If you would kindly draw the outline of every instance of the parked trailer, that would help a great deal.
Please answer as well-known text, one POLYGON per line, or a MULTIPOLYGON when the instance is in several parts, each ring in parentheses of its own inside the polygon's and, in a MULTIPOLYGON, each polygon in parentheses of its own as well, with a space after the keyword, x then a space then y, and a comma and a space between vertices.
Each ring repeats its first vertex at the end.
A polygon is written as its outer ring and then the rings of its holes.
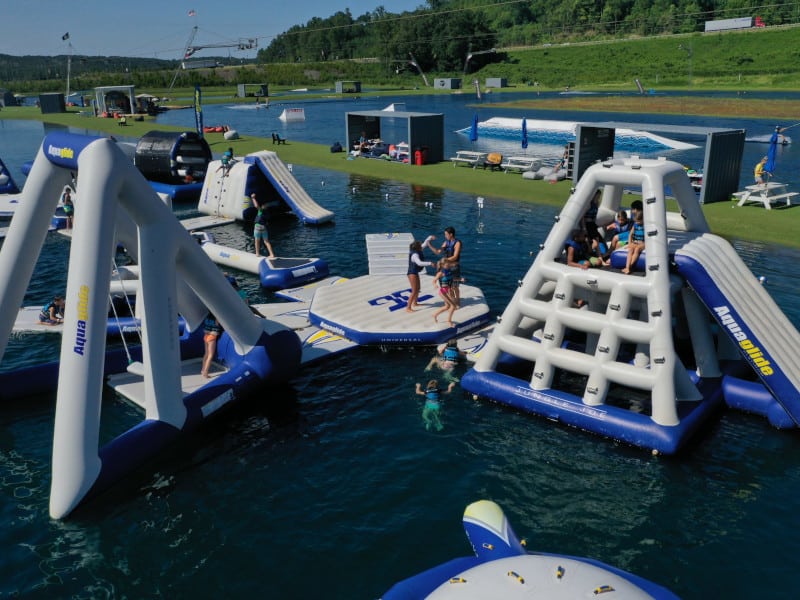
POLYGON ((742 18, 737 18, 709 21, 705 21, 705 32, 722 31, 727 30, 751 28, 755 25, 755 19, 752 17, 744 17, 742 18))

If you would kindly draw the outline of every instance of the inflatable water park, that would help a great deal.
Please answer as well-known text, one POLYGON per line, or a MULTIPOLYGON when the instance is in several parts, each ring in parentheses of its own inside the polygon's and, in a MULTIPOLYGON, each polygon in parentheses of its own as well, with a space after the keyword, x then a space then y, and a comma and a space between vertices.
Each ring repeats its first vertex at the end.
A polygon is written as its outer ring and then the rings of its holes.
POLYGON ((605 160, 588 168, 570 196, 535 259, 491 333, 473 368, 461 380, 462 387, 477 396, 658 453, 674 454, 725 405, 766 416, 778 428, 796 427, 800 421, 800 334, 726 240, 711 233, 683 166, 671 161, 634 158, 605 160), (601 228, 611 223, 623 205, 623 189, 641 191, 645 248, 630 274, 625 272, 627 250, 617 250, 611 257, 611 268, 580 268, 568 265, 563 253, 598 190, 602 191, 596 221, 601 228), (667 211, 665 188, 671 188, 680 212, 667 211))
POLYGON ((61 189, 72 180, 72 171, 81 171, 77 189, 85 215, 75 223, 69 263, 60 361, 32 368, 35 373, 3 373, 4 397, 34 393, 29 383, 34 379, 39 389, 56 390, 56 403, 50 507, 52 517, 63 518, 91 496, 103 490, 224 407, 246 397, 253 389, 290 380, 301 362, 300 340, 291 330, 256 317, 123 152, 108 138, 53 133, 45 136, 26 183, 26 201, 19 205, 0 252, 0 269, 16 276, 0 281, 0 349, 1 358, 38 257, 61 189), (116 243, 123 243, 140 265, 140 287, 136 305, 142 320, 142 346, 127 360, 117 352, 107 352, 106 335, 112 256, 116 243), (125 372, 134 378, 132 394, 139 394, 145 419, 100 448, 98 437, 104 376, 125 372), (218 344, 215 378, 206 380, 200 374, 202 324, 211 311, 225 328, 218 344), (179 336, 177 314, 185 318, 189 335, 179 336))
MULTIPOLYGON (((410 234, 370 234, 366 241, 376 275, 349 280, 330 276, 282 293, 290 302, 249 307, 210 257, 208 245, 179 220, 118 145, 108 138, 57 133, 46 135, 26 181, 26 199, 17 209, 0 252, 0 268, 16 274, 0 283, 0 360, 13 330, 24 333, 61 332, 60 360, 0 373, 3 400, 43 393, 56 393, 50 512, 53 518, 63 518, 229 405, 245 400, 256 389, 282 384, 293 377, 300 365, 366 343, 406 345, 415 341, 439 342, 488 323, 489 310, 479 290, 463 292, 464 312, 452 323, 437 323, 430 317, 437 306, 434 302, 402 320, 396 315, 410 294, 406 274, 410 234), (19 311, 63 187, 74 184, 83 215, 68 233, 71 243, 63 318, 47 328, 34 320, 43 309, 19 311), (143 421, 101 446, 99 442, 100 405, 106 385, 143 411, 143 421), (203 325, 210 314, 223 326, 208 376, 202 376, 203 325), (140 343, 109 349, 108 336, 129 333, 125 327, 134 328, 140 343), (135 304, 125 322, 109 299, 120 292, 135 304), (331 290, 344 290, 358 299, 333 308, 325 298, 331 290), (135 261, 135 267, 116 268, 114 256, 121 245, 135 261)), ((433 299, 433 294, 424 294, 420 302, 433 299)))
MULTIPOLYGON (((411 290, 406 276, 411 233, 365 234, 368 274, 353 278, 331 277, 322 258, 300 258, 285 271, 305 271, 273 285, 263 281, 263 269, 281 270, 280 260, 250 255, 252 266, 242 269, 244 255, 221 257, 228 250, 179 221, 122 149, 109 138, 56 133, 45 136, 0 252, 0 268, 16 276, 0 281, 0 360, 13 330, 36 331, 32 307, 25 316, 19 310, 64 186, 73 185, 85 211, 72 230, 65 310, 61 326, 60 360, 0 374, 3 399, 55 392, 56 406, 50 512, 61 519, 226 406, 246 399, 254 389, 288 382, 302 365, 360 345, 387 346, 441 345, 456 337, 474 365, 461 379, 462 388, 475 396, 658 453, 675 454, 726 405, 765 416, 777 428, 796 428, 800 422, 800 335, 727 241, 711 233, 683 166, 667 160, 611 159, 591 166, 577 184, 507 306, 494 324, 481 289, 463 284, 460 307, 451 322, 431 318, 440 305, 431 277, 423 273, 419 311, 404 311, 411 290), (564 249, 599 190, 598 226, 612 223, 632 189, 640 193, 645 250, 626 274, 627 250, 612 253, 610 268, 581 269, 566 263, 564 249), (100 447, 98 435, 100 404, 106 385, 143 410, 143 421, 100 447), (248 306, 216 264, 253 272, 286 302, 248 306), (211 312, 224 327, 208 378, 201 375, 203 323, 211 312), (126 327, 136 329, 138 344, 109 350, 108 337, 127 334, 126 327), (122 244, 137 265, 122 274, 112 258, 122 244), (108 298, 120 293, 134 304, 122 322, 108 298), (667 211, 667 188, 673 193, 680 212, 667 211)), ((245 219, 247 193, 274 185, 274 201, 294 208, 304 221, 324 222, 326 211, 303 196, 289 168, 266 150, 233 162, 226 173, 206 178, 202 201, 231 209, 225 219, 245 219)))
POLYGON ((510 600, 518 598, 563 598, 568 599, 601 597, 638 599, 677 600, 677 596, 667 589, 639 576, 590 558, 529 551, 524 540, 517 536, 500 506, 493 501, 481 500, 467 506, 463 515, 463 527, 474 555, 456 558, 398 582, 382 595, 381 600, 398 600, 424 598, 432 600, 501 598, 510 600))

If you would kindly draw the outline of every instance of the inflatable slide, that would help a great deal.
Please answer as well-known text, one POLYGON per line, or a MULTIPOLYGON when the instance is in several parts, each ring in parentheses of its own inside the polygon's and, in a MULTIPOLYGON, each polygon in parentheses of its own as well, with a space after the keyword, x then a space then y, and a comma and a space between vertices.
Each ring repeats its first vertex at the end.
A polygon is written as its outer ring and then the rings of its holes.
POLYGON ((239 220, 248 220, 251 204, 249 198, 252 193, 256 193, 259 199, 266 200, 271 213, 292 212, 305 224, 317 225, 331 221, 335 214, 316 203, 299 183, 285 163, 283 163, 275 152, 262 151, 248 155, 224 167, 221 161, 212 161, 209 166, 197 210, 204 214, 225 216, 239 220))

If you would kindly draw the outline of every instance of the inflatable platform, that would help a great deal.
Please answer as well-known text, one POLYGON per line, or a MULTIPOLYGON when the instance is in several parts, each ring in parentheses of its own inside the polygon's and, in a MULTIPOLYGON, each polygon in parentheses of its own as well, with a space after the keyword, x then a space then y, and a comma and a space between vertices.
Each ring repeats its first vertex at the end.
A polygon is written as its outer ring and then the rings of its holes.
POLYGON ((207 255, 217 264, 233 268, 259 276, 261 286, 268 290, 278 290, 299 286, 325 278, 329 273, 327 262, 323 259, 316 257, 276 257, 272 258, 260 256, 244 251, 217 244, 212 235, 205 232, 193 233, 207 255))
MULTIPOLYGON (((711 234, 683 166, 669 161, 633 158, 595 164, 586 171, 562 210, 534 262, 481 351, 473 369, 462 378, 462 386, 474 394, 572 426, 661 453, 674 454, 716 414, 718 405, 747 403, 748 386, 723 385, 723 380, 750 371, 745 380, 757 380, 786 412, 770 408, 777 423, 800 422, 800 335, 726 241, 711 234), (580 222, 597 188, 603 190, 597 221, 600 226, 610 223, 621 206, 623 187, 642 190, 646 251, 638 269, 628 275, 615 268, 583 269, 566 265, 562 251, 580 222), (666 212, 664 189, 669 185, 680 207, 680 214, 666 212)), ((752 410, 764 411, 763 394, 752 410)))
POLYGON ((312 324, 363 345, 434 345, 443 343, 486 325, 489 320, 489 309, 482 291, 477 287, 461 284, 461 307, 454 313, 452 325, 448 323, 445 312, 435 319, 434 313, 444 305, 430 275, 422 273, 418 309, 409 313, 405 309, 411 290, 406 273, 408 262, 409 245, 414 237, 408 233, 366 234, 369 270, 370 274, 338 282, 334 285, 322 286, 314 292, 309 311, 309 318, 312 324))

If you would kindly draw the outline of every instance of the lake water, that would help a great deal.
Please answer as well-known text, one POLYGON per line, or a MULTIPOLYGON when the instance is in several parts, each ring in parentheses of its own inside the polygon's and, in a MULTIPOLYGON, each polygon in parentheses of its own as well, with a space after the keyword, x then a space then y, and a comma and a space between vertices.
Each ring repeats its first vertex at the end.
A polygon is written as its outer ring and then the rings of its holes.
MULTIPOLYGON (((656 581, 685 598, 794 598, 800 565, 800 542, 794 528, 796 499, 800 494, 800 433, 775 431, 764 419, 727 410, 678 458, 660 457, 467 396, 458 389, 444 402, 443 432, 425 431, 413 383, 426 380, 430 349, 358 348, 306 369, 287 388, 269 389, 222 421, 210 426, 62 523, 48 519, 54 396, 4 404, 0 413, 0 597, 61 598, 376 598, 399 579, 471 551, 460 524, 464 506, 483 497, 499 502, 530 549, 594 557, 656 581)), ((494 314, 501 313, 553 221, 554 209, 488 197, 479 212, 475 196, 295 166, 294 173, 314 199, 337 214, 334 226, 305 227, 292 218, 271 222, 270 235, 279 254, 326 257, 334 274, 354 277, 367 272, 364 234, 387 230, 412 232, 418 239, 452 224, 465 244, 463 270, 470 283, 481 287, 494 314)), ((770 245, 735 241, 737 249, 797 326, 800 322, 796 299, 800 252, 770 245)), ((41 304, 54 292, 64 290, 69 244, 54 234, 47 240, 24 304, 41 304)), ((41 123, 0 121, 0 155, 14 171, 34 155, 45 131, 41 123)), ((329 144, 344 135, 342 102, 308 105, 307 135, 290 125, 279 131, 291 139, 329 144), (330 119, 314 128, 312 115, 331 110, 330 119)), ((11 339, 2 369, 58 358, 58 340, 47 337, 11 339)), ((103 440, 141 420, 140 412, 109 393, 103 405, 103 440)), ((245 247, 252 243, 239 224, 214 230, 222 244, 245 247)), ((252 275, 239 274, 253 302, 272 300, 252 275)), ((445 118, 448 132, 468 125, 471 111, 465 94, 461 116, 445 118)), ((268 135, 273 123, 251 131, 231 117, 224 120, 249 135, 268 135)), ((407 99, 408 109, 434 111, 424 99, 407 99)), ((188 111, 176 111, 168 117, 192 119, 188 111)))
MULTIPOLYGON (((423 96, 371 97, 303 101, 300 94, 294 103, 285 94, 274 100, 270 108, 256 108, 256 104, 211 104, 203 107, 204 125, 227 125, 243 133, 268 138, 273 131, 288 139, 327 145, 339 141, 346 146, 345 112, 380 110, 393 103, 404 103, 404 110, 444 114, 445 142, 445 157, 453 156, 460 148, 488 152, 501 152, 506 155, 525 154, 541 158, 549 165, 557 161, 563 151, 563 142, 556 144, 538 144, 536 130, 529 129, 529 146, 526 152, 522 150, 519 136, 510 139, 480 136, 473 144, 464 131, 469 128, 474 114, 478 114, 480 122, 495 117, 591 122, 617 122, 713 128, 746 129, 748 137, 770 135, 777 123, 767 119, 738 119, 689 116, 584 112, 580 113, 552 110, 495 108, 486 104, 522 99, 551 98, 559 94, 548 93, 539 95, 508 92, 495 92, 483 95, 482 102, 478 102, 473 92, 460 94, 423 96), (306 118, 303 122, 284 122, 279 119, 282 109, 303 106, 306 118)), ((695 144, 697 148, 686 150, 643 150, 635 153, 650 158, 661 156, 701 170, 705 159, 705 135, 686 136, 656 130, 659 135, 695 144)), ((800 189, 800 172, 796 167, 800 159, 800 127, 787 131, 787 135, 795 134, 798 143, 779 148, 774 180, 787 183, 792 189, 800 189)), ((740 188, 753 182, 753 167, 767 151, 768 143, 746 143, 743 151, 740 188)), ((158 115, 157 122, 194 129, 194 112, 190 110, 174 110, 158 115)), ((390 120, 382 120, 382 137, 390 143, 401 141, 406 135, 390 120)), ((782 94, 747 94, 751 98, 800 98, 800 94, 787 92, 782 94)), ((648 96, 639 96, 646 108, 648 96)), ((719 97, 737 97, 734 92, 719 97)), ((783 127, 795 124, 783 122, 783 127)), ((620 152, 621 157, 630 152, 620 152)))

